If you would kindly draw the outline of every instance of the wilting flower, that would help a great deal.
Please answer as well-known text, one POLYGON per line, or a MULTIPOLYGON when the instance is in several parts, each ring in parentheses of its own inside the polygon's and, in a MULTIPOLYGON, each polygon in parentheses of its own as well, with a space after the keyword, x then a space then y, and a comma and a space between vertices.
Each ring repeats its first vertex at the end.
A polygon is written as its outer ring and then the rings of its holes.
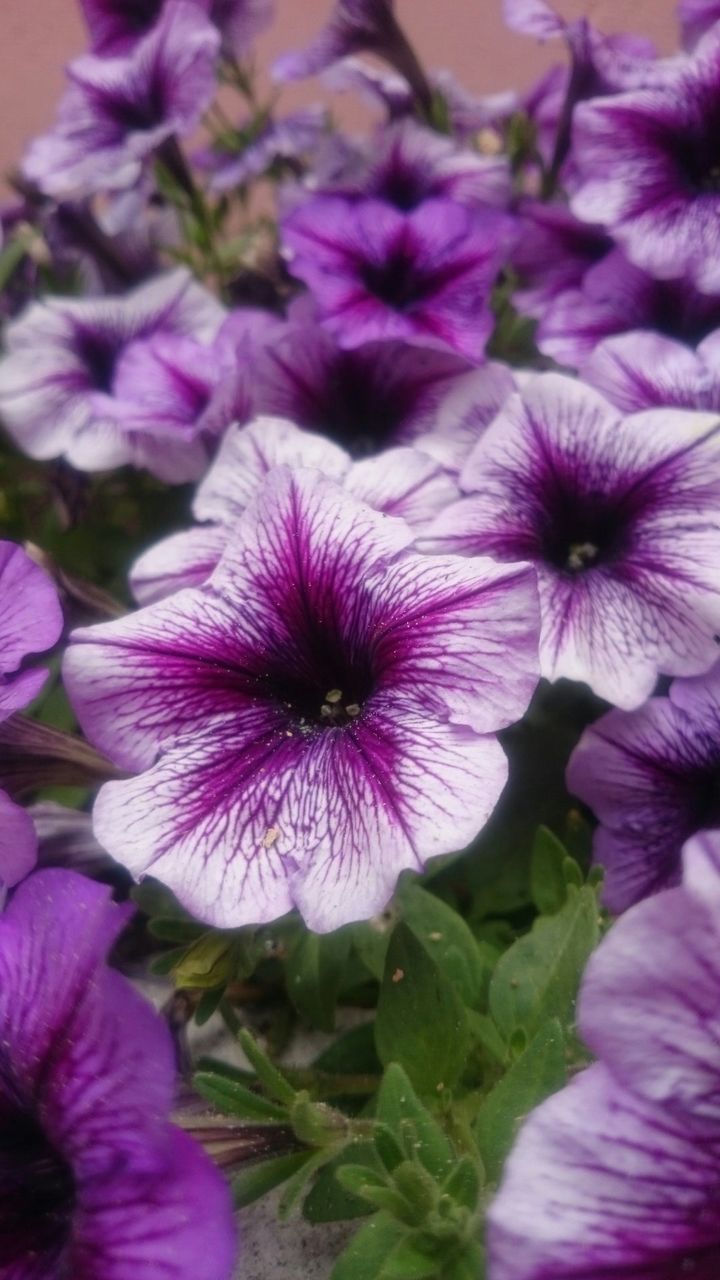
POLYGON ((3 1224, 1 1263, 6 1275, 22 1280, 40 1280, 63 1275, 97 1280, 230 1280, 235 1252, 235 1234, 228 1189, 210 1161, 186 1135, 168 1123, 175 1077, 173 1045, 165 1024, 121 976, 107 967, 103 959, 131 913, 110 901, 109 890, 72 872, 48 869, 35 874, 16 891, 0 923, 0 1039, 2 1043, 0 1171, 0 1212, 3 1224))
POLYGON ((720 0, 679 0, 678 9, 678 16, 680 21, 684 45, 691 50, 698 42, 720 19, 720 0))
POLYGON ((198 6, 190 0, 179 0, 165 6, 156 25, 126 54, 110 58, 89 54, 74 60, 67 69, 71 84, 61 101, 55 127, 32 143, 23 162, 24 176, 46 194, 62 198, 130 187, 140 178, 145 161, 167 140, 193 131, 216 91, 215 71, 220 35, 198 6))
POLYGON ((583 378, 598 389, 618 408, 628 413, 656 406, 671 406, 720 411, 720 332, 716 332, 699 345, 696 351, 684 344, 658 334, 645 331, 636 331, 605 340, 598 346, 584 367, 583 378))
POLYGON ((225 314, 218 301, 181 268, 156 279, 121 297, 86 299, 50 298, 34 305, 5 331, 7 354, 0 363, 0 407, 5 425, 19 447, 31 456, 43 459, 64 455, 77 468, 90 471, 128 464, 144 467, 171 484, 197 478, 207 463, 206 437, 224 428, 233 418, 234 379, 221 376, 221 357, 206 344, 213 338, 225 314))
MULTIPOLYGON (((552 293, 552 273, 531 275, 528 312, 538 317, 536 341, 542 351, 560 363, 582 369, 600 341, 611 335, 639 329, 655 330, 691 345, 697 344, 720 327, 720 295, 701 293, 686 279, 658 280, 630 263, 622 250, 615 248, 587 268, 578 286, 552 293)), ((562 247, 558 244, 554 262, 559 276, 562 247)), ((520 294, 521 309, 527 306, 528 294, 520 294)), ((596 232, 591 228, 591 246, 596 232)))
POLYGON ((501 566, 487 559, 429 558, 406 551, 414 535, 406 522, 376 513, 317 472, 276 468, 242 517, 209 584, 180 592, 121 621, 76 632, 66 659, 66 685, 86 734, 138 777, 103 787, 95 804, 95 831, 101 844, 138 876, 152 871, 195 914, 220 926, 269 921, 298 906, 310 927, 321 932, 373 914, 386 905, 402 868, 420 868, 429 857, 465 846, 488 817, 506 780, 508 764, 493 734, 522 714, 537 679, 537 608, 534 575, 527 565, 501 566))
POLYGON ((600 1061, 543 1104, 526 1121, 508 1161, 499 1194, 489 1210, 489 1280, 594 1280, 599 1277, 645 1280, 714 1280, 720 1269, 720 1023, 720 840, 687 847, 687 884, 640 904, 619 921, 590 961, 579 1004, 580 1033, 600 1061))
POLYGON ((317 196, 291 211, 281 224, 291 272, 306 283, 317 301, 322 322, 344 347, 358 347, 367 342, 394 339, 453 349, 478 364, 494 324, 488 297, 509 242, 509 221, 495 210, 471 211, 449 200, 429 199, 407 215, 375 198, 358 202, 348 198, 317 196))
POLYGON ((567 775, 568 789, 589 805, 600 823, 594 838, 594 859, 605 868, 605 902, 614 913, 622 911, 639 899, 679 882, 681 849, 688 837, 706 828, 720 828, 720 667, 716 665, 707 676, 674 680, 667 696, 654 697, 633 712, 611 711, 586 730, 570 760, 567 775))
POLYGON ((426 541, 435 549, 534 562, 539 576, 542 619, 541 672, 551 680, 562 676, 587 682, 598 695, 627 709, 637 706, 651 693, 659 673, 688 676, 708 670, 717 655, 716 635, 720 629, 720 506, 720 425, 717 416, 653 409, 625 419, 594 390, 555 373, 529 378, 521 394, 513 395, 477 444, 459 480, 468 495, 439 516, 426 541))
MULTIPOLYGON (((321 328, 307 296, 292 303, 285 322, 271 320, 259 313, 233 312, 225 322, 220 338, 244 377, 256 413, 284 417, 304 428, 330 436, 356 457, 374 453, 392 445, 418 444, 435 454, 447 437, 454 437, 452 422, 444 433, 436 429, 439 405, 452 387, 469 371, 468 363, 453 353, 399 342, 369 343, 352 351, 342 348, 326 329, 321 328)), ((487 365, 482 370, 495 385, 498 381, 499 365, 487 365)))
POLYGON ((411 448, 388 449, 375 458, 353 463, 349 455, 332 442, 305 431, 282 419, 260 418, 246 427, 231 427, 226 433, 214 462, 196 492, 192 510, 197 520, 207 522, 162 540, 138 558, 129 577, 137 601, 146 604, 162 598, 183 587, 201 585, 215 569, 241 515, 274 466, 310 467, 342 483, 350 494, 378 510, 404 519, 415 528, 422 528, 458 494, 457 486, 444 466, 418 450, 411 448))
POLYGON ((259 127, 251 120, 238 128, 238 147, 230 149, 216 147, 199 152, 195 157, 196 164, 209 174, 209 186, 213 191, 223 192, 242 185, 266 173, 277 163, 300 164, 305 156, 312 155, 326 135, 328 118, 322 107, 313 107, 276 119, 264 118, 259 127))
MULTIPOLYGON (((28 705, 39 693, 46 679, 46 671, 39 669, 19 669, 29 656, 51 648, 59 638, 63 624, 63 616, 55 590, 50 580, 18 545, 0 540, 0 720, 5 720, 28 705)), ((16 805, 4 791, 0 791, 0 897, 33 868, 37 852, 37 840, 32 822, 25 810, 16 805)))
POLYGON ((700 291, 720 293, 720 262, 718 226, 720 215, 720 184, 717 161, 717 120, 720 113, 720 28, 703 37, 693 56, 666 61, 656 83, 609 98, 600 98, 575 108, 573 151, 581 182, 571 202, 576 215, 607 227, 636 265, 663 280, 686 276, 700 291))
POLYGON ((315 75, 343 57, 363 50, 383 54, 396 45, 398 30, 393 11, 394 0, 336 0, 331 18, 306 50, 286 54, 276 61, 272 71, 276 79, 285 81, 304 78, 315 75))

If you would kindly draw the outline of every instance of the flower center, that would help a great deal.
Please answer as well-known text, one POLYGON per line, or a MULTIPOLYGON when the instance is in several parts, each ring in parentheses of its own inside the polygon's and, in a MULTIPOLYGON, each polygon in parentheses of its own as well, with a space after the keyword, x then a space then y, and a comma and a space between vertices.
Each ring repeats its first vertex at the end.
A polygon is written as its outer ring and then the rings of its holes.
POLYGON ((613 561, 622 553, 626 545, 629 530, 627 514, 622 511, 620 502, 612 503, 605 498, 600 499, 579 495, 562 495, 553 505, 553 509, 546 514, 541 535, 542 556, 546 561, 565 574, 578 575, 613 561))
POLYGON ((85 366, 90 383, 95 390, 108 394, 112 393, 115 370, 119 354, 117 341, 106 334, 86 329, 79 329, 75 337, 75 350, 85 366))
POLYGON ((387 379, 375 374, 373 367, 367 358, 352 352, 340 353, 325 375, 323 383, 317 390, 307 389, 303 403, 298 405, 301 415, 299 422, 308 429, 323 432, 339 442, 355 456, 365 456, 373 454, 395 439, 413 402, 413 389, 400 385, 390 386, 387 379))
POLYGON ((395 157, 386 171, 379 175, 374 193, 402 212, 410 212, 417 208, 427 196, 427 184, 422 173, 406 165, 401 165, 395 157))
POLYGON ((406 310, 425 296, 426 284, 418 267, 414 257, 403 245, 393 251, 382 264, 364 263, 361 270, 361 277, 366 289, 392 309, 398 311, 406 310))
POLYGON ((6 1112, 4 1102, 0 1111, 0 1269, 5 1275, 5 1268, 39 1256, 47 1259, 50 1271, 53 1260, 60 1256, 69 1235, 75 1201, 75 1185, 71 1169, 50 1143, 39 1125, 30 1114, 13 1106, 6 1112))

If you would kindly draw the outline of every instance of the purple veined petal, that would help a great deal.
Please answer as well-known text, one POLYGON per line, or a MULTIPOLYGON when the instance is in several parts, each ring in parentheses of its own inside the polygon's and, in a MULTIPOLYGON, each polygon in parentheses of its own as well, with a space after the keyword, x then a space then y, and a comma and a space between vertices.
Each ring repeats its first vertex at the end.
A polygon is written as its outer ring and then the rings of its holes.
POLYGON ((217 565, 227 541, 228 531, 224 525, 203 525, 168 536, 152 546, 135 561, 130 571, 129 580, 135 599, 143 606, 152 604, 186 587, 197 587, 207 580, 217 565))
POLYGON ((210 16, 213 22, 221 33, 225 45, 238 57, 246 54, 256 37, 271 25, 275 15, 275 0, 210 0, 210 16))
POLYGON ((632 712, 611 711, 586 730, 570 759, 567 774, 568 789, 591 807, 600 823, 594 842, 594 860, 605 868, 605 902, 614 913, 624 910, 642 897, 679 882, 681 871, 681 850, 688 836, 720 821, 714 790, 720 755, 720 696, 717 670, 701 680, 675 681, 672 687, 680 697, 683 685, 703 685, 703 698, 692 712, 685 711, 674 699, 656 697, 632 712))
POLYGON ((143 432, 130 427, 120 425, 115 416, 98 414, 76 432, 66 448, 66 457, 78 470, 90 472, 101 471, 127 465, 149 471, 166 484, 180 484, 198 480, 206 469, 208 456, 204 443, 200 440, 164 439, 161 430, 143 432))
POLYGON ((414 534, 404 521, 376 513, 318 471, 276 467, 238 521, 211 580, 124 620, 75 633, 66 661, 66 686, 85 732, 141 776, 102 788, 93 813, 96 836, 137 875, 156 874, 198 915, 219 924, 268 921, 298 904, 312 928, 327 929, 381 908, 400 870, 466 844, 499 798, 507 763, 491 734, 523 713, 537 680, 537 622, 534 574, 524 565, 501 566, 486 560, 434 560, 408 551, 414 534), (426 760, 434 763, 436 792, 429 804, 426 760))
POLYGON ((599 696, 629 710, 650 696, 658 674, 689 675, 706 671, 717 657, 718 605, 715 547, 720 533, 713 492, 720 477, 717 472, 718 422, 714 415, 657 409, 625 419, 595 391, 560 375, 544 374, 525 381, 521 393, 511 397, 476 446, 459 479, 469 496, 440 515, 421 545, 432 549, 534 562, 538 572, 542 622, 541 655, 543 675, 587 681, 599 696))
POLYGON ((399 447, 385 450, 381 455, 354 463, 349 470, 345 484, 349 492, 375 509, 403 519, 415 529, 420 530, 426 527, 439 512, 458 497, 457 483, 444 464, 427 455, 419 449, 399 447))
POLYGON ((341 481, 349 467, 349 458, 338 446, 317 435, 301 431, 292 422, 279 418, 261 416, 246 427, 232 427, 225 435, 213 465, 198 489, 192 506, 195 519, 228 524, 237 519, 257 493, 267 475, 278 465, 312 468, 341 481))
POLYGON ((43 868, 54 867, 65 867, 91 877, 102 878, 114 869, 111 861, 100 848, 92 833, 91 814, 50 801, 37 801, 29 807, 28 812, 37 836, 38 848, 38 865, 43 868))
POLYGON ((446 459, 455 471, 460 472, 476 444, 509 397, 518 388, 515 378, 509 367, 493 361, 458 378, 440 403, 432 430, 418 440, 418 447, 446 459))
POLYGON ((679 0, 678 7, 678 17, 680 22, 684 44, 687 49, 693 49, 704 35, 711 30, 720 19, 720 0, 679 0))
MULTIPOLYGON (((47 574, 35 564, 21 547, 11 542, 0 541, 0 674, 5 677, 12 673, 27 655, 51 648, 60 637, 63 624, 63 616, 56 590, 47 574)), ((25 682, 28 693, 26 701, 30 701, 37 691, 32 685, 35 675, 16 678, 25 682)), ((7 687, 0 691, 0 715, 7 695, 13 696, 7 687)))
MULTIPOLYGON (((172 0, 80 0, 81 9, 91 38, 92 51, 106 56, 126 52, 151 30, 163 10, 172 0)), ((194 0, 201 7, 207 10, 209 1, 194 0)))
POLYGON ((649 1280, 676 1280, 685 1273, 699 1280, 714 1280, 720 1264, 720 1142, 715 1138, 700 1140, 683 1124, 624 1088, 600 1063, 577 1076, 569 1086, 543 1104, 526 1121, 508 1161, 498 1195, 489 1209, 488 1251, 490 1280, 649 1280))
MULTIPOLYGON (((301 161, 306 157, 313 157, 328 136, 328 120, 326 110, 318 105, 275 119, 270 117, 260 132, 254 131, 251 140, 239 151, 206 148, 195 156, 195 163, 210 174, 209 184, 212 191, 219 193, 231 190, 266 173, 278 161, 301 161)), ((253 126, 250 118, 244 125, 253 126)))
POLYGON ((691 838, 683 848, 683 885, 688 892, 705 904, 712 903, 714 907, 720 904, 720 834, 715 831, 704 831, 691 838))
POLYGON ((5 792, 0 791, 0 902, 4 897, 6 892, 30 874, 36 864, 37 856, 38 842, 32 818, 27 811, 14 803, 5 792))
POLYGON ((75 1251, 73 1275, 82 1280, 155 1280, 161 1275, 168 1280, 230 1280, 237 1253, 237 1239, 229 1193, 220 1173, 190 1138, 178 1130, 168 1130, 164 1171, 143 1177, 119 1177, 107 1185, 97 1181, 88 1185, 79 1217, 78 1242, 75 1251))
POLYGON ((364 50, 379 52, 394 43, 396 26, 393 14, 393 0, 336 0, 329 20, 305 50, 285 54, 276 61, 272 69, 274 79, 282 81, 290 81, 315 75, 348 55, 364 50))
POLYGON ((32 142, 23 162, 24 175, 48 195, 63 199, 130 187, 139 179, 146 159, 169 137, 194 130, 216 89, 215 72, 221 37, 199 4, 187 0, 166 3, 155 25, 125 54, 109 57, 87 54, 76 59, 67 67, 70 85, 60 103, 54 128, 32 142))
POLYGON ((696 352, 684 344, 655 333, 640 331, 609 338, 599 345, 583 368, 583 379, 594 386, 622 411, 629 413, 656 406, 671 406, 720 411, 720 368, 714 368, 703 358, 702 345, 696 352))
POLYGON ((681 887, 658 895, 634 907, 616 923, 587 966, 579 1006, 579 1026, 584 1041, 611 1073, 636 1095, 657 1106, 662 1115, 688 1128, 693 1126, 701 1142, 713 1137, 720 1142, 720 1004, 720 958, 717 898, 711 908, 681 887), (666 965, 667 956, 672 955, 672 968, 666 965))
POLYGON ((547 0, 503 0, 503 19, 508 27, 519 34, 526 35, 542 40, 552 39, 564 35, 567 25, 556 13, 547 0))

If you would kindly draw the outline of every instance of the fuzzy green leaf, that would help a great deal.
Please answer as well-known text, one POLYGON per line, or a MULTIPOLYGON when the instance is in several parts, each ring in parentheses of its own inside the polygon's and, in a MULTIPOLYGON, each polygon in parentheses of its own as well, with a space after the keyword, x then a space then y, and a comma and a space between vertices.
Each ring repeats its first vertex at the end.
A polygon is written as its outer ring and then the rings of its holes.
POLYGON ((475 1134, 489 1181, 496 1181, 500 1175, 504 1161, 513 1143, 519 1123, 534 1107, 565 1084, 567 1071, 563 1030, 556 1018, 541 1029, 522 1054, 484 1100, 476 1119, 475 1134))

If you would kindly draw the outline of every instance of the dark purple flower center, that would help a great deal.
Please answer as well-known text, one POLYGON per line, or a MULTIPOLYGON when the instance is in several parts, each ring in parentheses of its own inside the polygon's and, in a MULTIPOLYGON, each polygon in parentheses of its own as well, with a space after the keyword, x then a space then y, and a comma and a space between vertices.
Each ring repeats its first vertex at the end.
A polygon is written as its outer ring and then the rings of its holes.
POLYGON ((167 82, 161 67, 155 64, 150 68, 147 79, 138 92, 136 85, 130 85, 125 93, 119 92, 98 94, 98 110, 111 126, 124 134, 149 130, 165 122, 167 113, 167 82))
POLYGON ((392 250, 384 262, 380 263, 364 262, 360 270, 361 279, 367 290, 392 309, 400 312, 408 309, 427 296, 429 283, 424 273, 419 269, 416 257, 405 244, 400 244, 392 250))
POLYGON ((371 192, 403 212, 410 212, 417 208, 427 197, 429 193, 428 181, 424 174, 408 165, 395 159, 384 172, 379 174, 371 192))
POLYGON ((416 384, 408 378, 389 385, 388 379, 375 376, 372 360, 359 352, 342 352, 325 367, 322 377, 312 381, 302 379, 293 367, 276 354, 272 357, 289 382, 288 416, 306 429, 324 434, 343 445, 354 456, 368 456, 396 441, 406 420, 413 410, 417 400, 416 384))
POLYGON ((143 35, 153 27, 163 8, 165 0, 112 0, 107 7, 109 17, 115 20, 120 31, 137 36, 143 35))
POLYGON ((345 638, 335 621, 338 605, 333 597, 324 593, 317 599, 313 583, 305 588, 300 581, 297 588, 285 602, 286 624, 297 645, 296 652, 289 654, 283 650, 271 655, 256 676, 255 690, 283 709, 293 729, 308 733, 322 729, 335 729, 356 721, 375 687, 375 674, 371 655, 366 645, 345 638))
POLYGON ((328 664, 324 672, 318 669, 308 673, 307 678, 284 672, 272 680, 274 700, 278 701, 295 727, 304 733, 315 730, 340 728, 356 721, 361 714, 365 703, 372 692, 374 683, 371 670, 363 664, 348 662, 341 671, 339 664, 328 664))
POLYGON ((707 116, 699 129, 673 135, 671 145, 672 152, 678 173, 692 195, 720 194, 720 104, 712 103, 707 116))
POLYGON ((75 1201, 75 1185, 71 1169, 53 1147, 32 1115, 15 1105, 14 1100, 7 1109, 0 1107, 0 1271, 39 1256, 48 1259, 48 1274, 54 1271, 53 1261, 61 1255, 70 1232, 75 1201))
POLYGON ((114 376, 118 358, 123 345, 116 336, 97 330, 79 328, 75 335, 74 342, 75 352, 83 362, 90 383, 93 389, 108 394, 112 393, 114 376))
POLYGON ((540 523, 539 533, 541 557, 549 564, 564 573, 574 575, 611 563, 623 554, 627 546, 631 527, 630 515, 621 499, 614 500, 604 495, 588 495, 567 491, 556 492, 540 523))

